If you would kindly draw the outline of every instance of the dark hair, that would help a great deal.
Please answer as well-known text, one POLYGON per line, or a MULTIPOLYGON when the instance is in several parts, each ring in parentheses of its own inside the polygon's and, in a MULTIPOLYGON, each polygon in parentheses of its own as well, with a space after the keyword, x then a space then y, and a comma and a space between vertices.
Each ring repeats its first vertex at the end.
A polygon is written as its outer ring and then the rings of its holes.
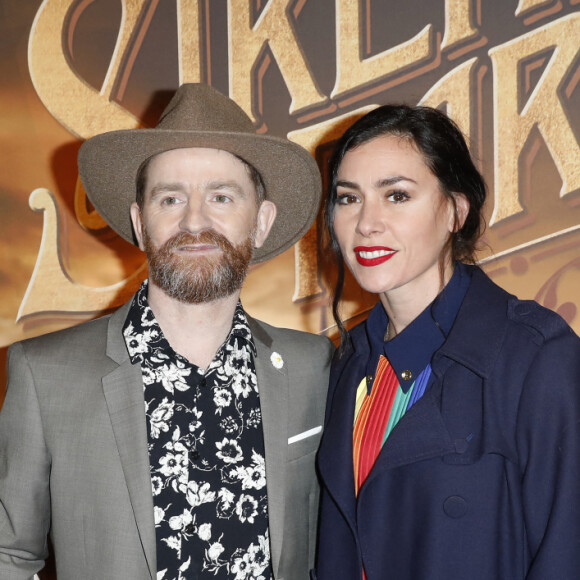
POLYGON ((324 213, 326 225, 330 235, 330 244, 338 263, 338 273, 333 302, 333 313, 343 344, 347 333, 337 310, 344 285, 344 263, 334 229, 333 219, 337 197, 337 177, 340 166, 347 152, 377 137, 392 135, 408 140, 422 155, 426 164, 438 180, 443 195, 451 200, 457 210, 454 194, 462 193, 469 203, 469 210, 463 226, 452 234, 442 253, 442 258, 449 252, 454 261, 474 262, 477 243, 485 227, 482 211, 486 196, 486 187, 482 176, 475 166, 464 138, 459 128, 446 114, 429 107, 412 107, 405 105, 384 105, 368 113, 353 124, 338 141, 329 164, 329 193, 326 200, 324 213))
MULTIPOLYGON (((256 198, 259 206, 266 198, 266 189, 261 175, 255 167, 240 157, 234 154, 233 155, 243 163, 254 186, 256 191, 256 198)), ((138 169, 136 177, 136 202, 141 210, 143 207, 148 167, 154 156, 145 160, 138 169)))

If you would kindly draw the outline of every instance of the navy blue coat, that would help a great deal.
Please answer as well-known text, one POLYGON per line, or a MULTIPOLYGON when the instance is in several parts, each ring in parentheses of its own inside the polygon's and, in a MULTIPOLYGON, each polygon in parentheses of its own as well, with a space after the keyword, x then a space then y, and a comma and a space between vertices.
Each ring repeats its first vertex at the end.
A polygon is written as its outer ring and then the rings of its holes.
POLYGON ((356 387, 364 373, 369 352, 364 323, 351 330, 352 344, 341 358, 336 358, 331 379, 324 431, 318 458, 322 489, 318 561, 312 577, 321 580, 359 580, 363 560, 368 580, 576 580, 580 578, 580 340, 559 316, 533 302, 517 300, 493 283, 480 269, 474 268, 472 281, 447 340, 431 359, 435 382, 393 429, 356 501, 354 493, 352 437, 356 387))

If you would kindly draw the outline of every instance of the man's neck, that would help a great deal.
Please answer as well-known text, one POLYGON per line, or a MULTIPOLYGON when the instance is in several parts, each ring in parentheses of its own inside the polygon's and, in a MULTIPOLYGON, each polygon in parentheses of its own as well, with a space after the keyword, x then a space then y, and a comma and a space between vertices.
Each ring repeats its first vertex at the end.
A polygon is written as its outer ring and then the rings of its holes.
POLYGON ((163 333, 174 351, 187 358, 190 362, 203 369, 207 368, 213 359, 217 351, 226 339, 231 329, 234 313, 239 297, 239 291, 227 297, 206 303, 196 304, 187 304, 170 297, 150 281, 148 291, 148 302, 163 333))

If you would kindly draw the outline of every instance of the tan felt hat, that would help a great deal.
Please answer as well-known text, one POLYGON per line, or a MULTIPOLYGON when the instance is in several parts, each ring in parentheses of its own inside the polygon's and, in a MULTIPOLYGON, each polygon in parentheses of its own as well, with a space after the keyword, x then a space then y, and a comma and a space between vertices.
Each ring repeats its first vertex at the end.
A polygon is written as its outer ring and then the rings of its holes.
POLYGON ((268 238, 262 247, 255 250, 252 263, 262 262, 279 254, 299 240, 311 226, 318 211, 321 195, 321 179, 317 164, 308 151, 287 139, 257 134, 250 118, 236 103, 212 87, 202 84, 184 84, 178 88, 155 128, 112 131, 88 139, 81 147, 78 158, 80 176, 88 197, 103 218, 125 240, 135 243, 129 209, 136 197, 136 176, 141 165, 154 155, 177 148, 201 147, 224 150, 238 156, 256 168, 262 176, 266 191, 266 198, 277 206, 277 217, 268 238))

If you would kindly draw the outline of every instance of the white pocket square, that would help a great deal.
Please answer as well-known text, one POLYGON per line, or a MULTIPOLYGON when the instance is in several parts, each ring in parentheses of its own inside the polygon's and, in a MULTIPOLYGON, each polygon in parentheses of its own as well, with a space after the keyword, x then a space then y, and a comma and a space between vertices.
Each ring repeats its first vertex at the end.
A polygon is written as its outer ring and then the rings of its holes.
POLYGON ((309 437, 316 435, 322 431, 322 425, 317 427, 313 428, 293 436, 288 439, 288 445, 292 444, 309 437))

